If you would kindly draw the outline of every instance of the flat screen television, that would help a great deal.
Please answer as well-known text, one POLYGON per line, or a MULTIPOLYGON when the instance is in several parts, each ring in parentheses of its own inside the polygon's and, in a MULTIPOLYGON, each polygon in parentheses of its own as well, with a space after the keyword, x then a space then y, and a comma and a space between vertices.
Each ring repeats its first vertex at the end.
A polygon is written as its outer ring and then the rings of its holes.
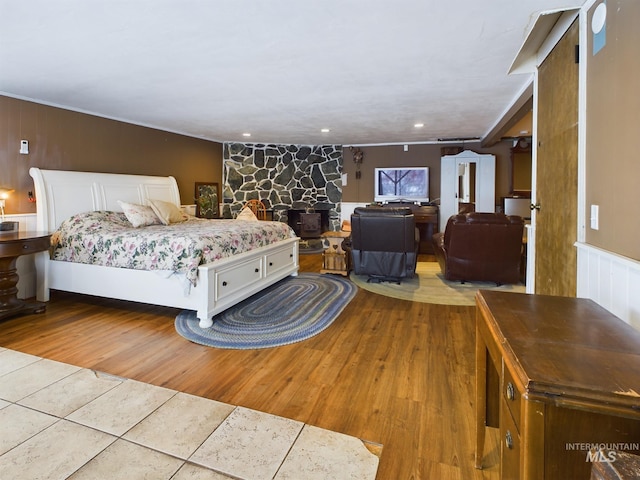
POLYGON ((384 203, 398 201, 403 201, 416 203, 429 202, 429 167, 396 167, 394 168, 375 168, 375 188, 374 201, 384 203))

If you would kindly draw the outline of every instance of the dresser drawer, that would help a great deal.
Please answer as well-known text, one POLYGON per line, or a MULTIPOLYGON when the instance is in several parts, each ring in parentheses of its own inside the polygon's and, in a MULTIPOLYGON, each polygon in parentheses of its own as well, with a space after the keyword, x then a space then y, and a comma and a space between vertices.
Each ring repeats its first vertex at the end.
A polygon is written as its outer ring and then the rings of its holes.
POLYGON ((502 395, 505 402, 505 405, 515 424, 516 429, 520 431, 521 394, 521 392, 517 389, 511 373, 505 364, 504 369, 502 395))
POLYGON ((419 223, 436 223, 438 219, 438 218, 437 214, 418 214, 414 213, 414 217, 416 222, 419 223))
POLYGON ((255 258, 227 269, 222 269, 216 273, 216 301, 231 295, 239 291, 260 280, 262 276, 261 258, 255 258))
POLYGON ((292 246, 289 246, 283 249, 267 255, 266 258, 266 275, 268 276, 273 273, 281 269, 288 267, 293 264, 295 255, 292 246))
POLYGON ((501 473, 500 478, 503 480, 515 480, 520 478, 520 437, 518 430, 512 417, 507 404, 507 400, 503 397, 501 400, 500 425, 501 457, 501 473))
POLYGON ((46 250, 50 247, 50 236, 44 236, 42 237, 36 237, 25 239, 3 241, 0 245, 0 257, 15 257, 40 252, 46 250))

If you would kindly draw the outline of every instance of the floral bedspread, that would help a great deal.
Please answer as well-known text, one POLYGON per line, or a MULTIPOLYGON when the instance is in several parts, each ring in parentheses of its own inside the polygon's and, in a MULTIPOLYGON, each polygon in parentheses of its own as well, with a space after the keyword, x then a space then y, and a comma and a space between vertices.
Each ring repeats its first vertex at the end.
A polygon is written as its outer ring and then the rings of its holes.
POLYGON ((169 225, 156 225, 134 228, 122 212, 97 211, 77 214, 66 220, 52 236, 52 259, 56 260, 142 270, 166 270, 183 273, 194 286, 197 282, 198 266, 296 236, 293 230, 283 222, 224 220, 210 220, 191 217, 186 221, 169 225))

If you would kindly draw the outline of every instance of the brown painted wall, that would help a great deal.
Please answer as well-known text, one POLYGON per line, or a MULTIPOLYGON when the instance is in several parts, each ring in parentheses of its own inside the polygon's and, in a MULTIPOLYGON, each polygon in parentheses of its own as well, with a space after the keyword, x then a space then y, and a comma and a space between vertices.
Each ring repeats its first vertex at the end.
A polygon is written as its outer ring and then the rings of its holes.
POLYGON ((222 144, 84 114, 7 97, 0 96, 0 186, 12 187, 16 190, 7 201, 6 214, 36 212, 36 205, 29 202, 27 192, 33 189, 33 183, 28 171, 30 167, 51 169, 156 175, 173 175, 177 180, 183 204, 193 204, 194 186, 195 181, 217 182, 221 185, 222 167, 222 144), (23 138, 29 141, 29 155, 19 154, 20 142, 23 138))
MULTIPOLYGON (((177 179, 183 205, 193 203, 194 182, 198 181, 217 182, 222 185, 222 144, 203 140, 7 97, 0 96, 0 185, 17 189, 7 201, 7 213, 34 213, 37 205, 28 202, 27 192, 33 189, 33 182, 27 171, 33 166, 48 169, 55 169, 155 175, 173 175, 177 179), (30 152, 27 156, 18 153, 21 139, 28 139, 30 152)), ((363 147, 364 161, 361 166, 362 178, 356 181, 352 151, 348 148, 344 149, 344 172, 348 174, 348 183, 343 189, 343 202, 371 202, 373 198, 373 172, 375 167, 399 166, 430 166, 431 200, 440 197, 440 145, 409 145, 406 153, 402 145, 363 147)), ((463 148, 496 155, 496 203, 508 193, 510 169, 510 141, 504 141, 488 149, 481 149, 479 143, 466 143, 463 148)))
MULTIPOLYGON (((353 161, 353 152, 349 147, 344 147, 344 173, 348 173, 347 186, 343 186, 343 201, 365 203, 373 201, 374 189, 374 168, 382 167, 426 166, 430 168, 430 197, 431 201, 440 197, 440 166, 442 145, 427 144, 423 145, 408 145, 408 152, 403 151, 403 145, 362 147, 365 156, 360 168, 361 172, 361 180, 355 178, 356 166, 353 161)), ((489 153, 496 155, 496 204, 500 204, 500 198, 508 194, 510 185, 510 153, 511 141, 502 141, 490 148, 486 149, 481 148, 479 143, 465 143, 463 148, 480 153, 489 153)))
MULTIPOLYGON (((586 242, 604 249, 640 261, 640 224, 638 212, 638 205, 640 198, 640 165, 637 142, 640 131, 640 96, 638 79, 640 75, 640 56, 637 49, 640 44, 640 30, 637 26, 637 21, 640 17, 640 3, 636 0, 607 0, 606 45, 597 54, 593 55, 593 33, 588 29, 587 61, 586 184, 586 242), (590 208, 592 204, 599 205, 599 230, 591 230, 589 223, 590 208)), ((589 26, 594 9, 599 3, 598 1, 589 12, 589 26)))

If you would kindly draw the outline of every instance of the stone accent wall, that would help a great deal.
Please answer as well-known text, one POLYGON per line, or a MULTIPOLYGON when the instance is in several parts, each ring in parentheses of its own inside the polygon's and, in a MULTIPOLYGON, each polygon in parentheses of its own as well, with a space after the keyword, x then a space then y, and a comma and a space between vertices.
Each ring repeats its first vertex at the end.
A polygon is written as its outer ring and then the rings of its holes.
POLYGON ((340 210, 342 198, 342 182, 343 155, 342 146, 331 145, 313 146, 261 144, 225 143, 223 153, 223 185, 222 194, 223 208, 222 215, 227 218, 234 218, 249 199, 260 199, 268 210, 273 210, 273 220, 287 222, 287 209, 304 209, 329 210, 330 230, 340 230, 340 210))

